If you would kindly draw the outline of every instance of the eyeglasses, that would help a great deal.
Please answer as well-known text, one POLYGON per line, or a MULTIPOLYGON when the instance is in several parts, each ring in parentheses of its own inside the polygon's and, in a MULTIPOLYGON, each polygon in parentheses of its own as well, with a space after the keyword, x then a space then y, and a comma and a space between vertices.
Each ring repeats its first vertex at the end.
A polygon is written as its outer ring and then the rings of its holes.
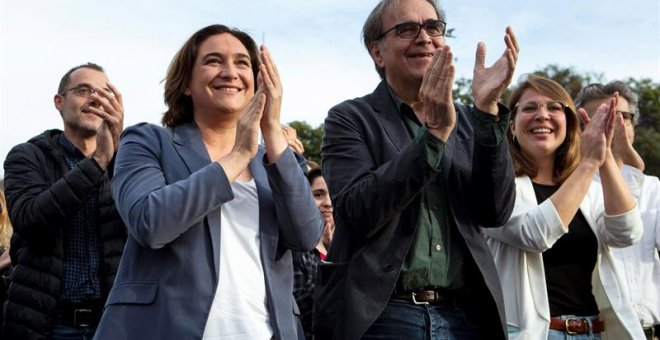
POLYGON ((394 30, 396 30, 398 36, 403 39, 413 39, 417 38, 422 28, 423 28, 429 36, 434 37, 442 36, 445 34, 446 24, 444 21, 438 20, 429 20, 422 24, 414 22, 406 22, 398 24, 382 33, 378 38, 379 39, 383 38, 386 34, 394 30))
POLYGON ((622 115, 624 123, 626 126, 630 126, 634 121, 635 113, 628 112, 622 111, 617 111, 617 113, 622 115))
MULTIPOLYGON (((99 92, 88 85, 84 84, 80 84, 72 88, 66 90, 61 94, 64 95, 68 92, 71 91, 78 96, 85 98, 89 98, 92 94, 97 93, 99 92)), ((104 90, 111 96, 115 95, 111 92, 112 91, 107 90, 104 90)))
POLYGON ((535 113, 543 106, 545 106, 547 111, 553 114, 562 114, 566 113, 567 108, 565 104, 557 101, 549 101, 551 102, 542 103, 532 102, 528 102, 521 104, 519 103, 514 106, 513 111, 514 113, 518 109, 520 109, 520 112, 527 114, 535 113))

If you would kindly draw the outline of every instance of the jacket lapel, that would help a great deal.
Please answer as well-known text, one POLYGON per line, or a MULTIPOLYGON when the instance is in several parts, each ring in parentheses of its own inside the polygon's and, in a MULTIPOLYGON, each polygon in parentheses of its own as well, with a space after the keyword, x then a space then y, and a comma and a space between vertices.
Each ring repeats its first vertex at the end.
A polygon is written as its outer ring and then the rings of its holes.
POLYGON ((211 162, 207 151, 198 128, 194 122, 190 122, 172 129, 174 147, 181 158, 184 162, 191 174, 197 171, 211 162))
POLYGON ((371 96, 366 97, 367 102, 371 105, 381 119, 380 120, 385 131, 390 140, 397 150, 400 150, 412 140, 406 127, 404 121, 395 105, 393 100, 387 88, 385 81, 382 81, 371 96))
POLYGON ((277 246, 279 232, 277 228, 277 224, 269 218, 273 213, 274 205, 273 198, 264 164, 265 150, 260 146, 256 156, 249 163, 250 170, 255 181, 257 191, 259 206, 259 227, 260 247, 261 259, 267 276, 270 267, 264 264, 274 262, 273 253, 277 246))
MULTIPOLYGON (((172 129, 174 148, 181 158, 191 174, 197 171, 211 163, 211 161, 198 128, 194 122, 190 122, 172 129)), ((208 214, 205 219, 205 224, 212 244, 213 256, 216 284, 218 279, 219 271, 220 224, 221 216, 221 209, 216 209, 208 214)))
MULTIPOLYGON (((536 302, 534 305, 539 316, 549 323, 550 319, 549 304, 546 287, 547 287, 542 259, 542 253, 533 253, 529 256, 536 257, 538 261, 527 259, 524 264, 526 267, 529 274, 530 286, 534 288, 531 289, 532 300, 536 302)), ((518 185, 522 188, 516 192, 523 197, 517 198, 525 202, 529 202, 529 205, 536 204, 536 197, 531 179, 529 177, 525 176, 516 181, 516 185, 518 185)))

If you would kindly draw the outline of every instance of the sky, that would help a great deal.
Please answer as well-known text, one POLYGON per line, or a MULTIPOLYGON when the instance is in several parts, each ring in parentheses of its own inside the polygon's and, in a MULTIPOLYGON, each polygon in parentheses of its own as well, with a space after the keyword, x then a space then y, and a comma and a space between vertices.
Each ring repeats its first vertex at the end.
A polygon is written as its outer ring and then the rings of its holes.
MULTIPOLYGON (((300 119, 315 127, 322 123, 331 107, 342 101, 371 93, 380 80, 361 40, 361 27, 377 0, 198 0, 194 1, 146 0, 81 1, 77 0, 0 0, 0 164, 14 145, 24 142, 47 129, 62 128, 61 118, 54 107, 53 100, 60 78, 71 67, 91 61, 101 65, 124 97, 125 127, 141 122, 158 123, 164 110, 162 81, 172 57, 190 35, 204 26, 219 23, 246 31, 260 44, 265 43, 271 51, 279 71, 284 89, 282 123, 300 119)), ((660 83, 660 0, 550 0, 441 0, 440 4, 446 13, 448 28, 453 28, 455 37, 447 40, 455 56, 456 78, 471 78, 477 42, 484 41, 488 49, 486 63, 491 65, 504 51, 504 29, 510 24, 518 38, 521 49, 514 79, 552 64, 574 68, 578 73, 601 73, 606 81, 627 78, 649 78, 660 83)))

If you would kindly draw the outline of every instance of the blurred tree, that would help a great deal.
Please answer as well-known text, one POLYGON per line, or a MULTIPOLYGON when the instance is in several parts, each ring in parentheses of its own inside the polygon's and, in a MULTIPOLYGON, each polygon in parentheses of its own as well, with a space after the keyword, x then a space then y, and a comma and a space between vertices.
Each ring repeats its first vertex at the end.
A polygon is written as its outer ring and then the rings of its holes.
POLYGON ((472 86, 472 80, 467 78, 460 78, 455 80, 455 82, 452 94, 454 101, 467 105, 473 104, 473 98, 471 90, 472 86))
POLYGON ((287 124, 296 130, 298 139, 301 141, 305 149, 304 154, 305 158, 313 161, 320 165, 321 161, 320 152, 322 139, 324 134, 323 128, 323 124, 321 124, 317 127, 313 128, 307 123, 303 121, 294 121, 287 123, 287 124))
POLYGON ((534 72, 533 73, 553 80, 560 84, 562 84, 567 91, 571 96, 571 98, 575 98, 581 89, 585 86, 591 83, 603 83, 603 73, 591 73, 579 74, 571 67, 566 68, 556 65, 548 65, 542 69, 534 72))

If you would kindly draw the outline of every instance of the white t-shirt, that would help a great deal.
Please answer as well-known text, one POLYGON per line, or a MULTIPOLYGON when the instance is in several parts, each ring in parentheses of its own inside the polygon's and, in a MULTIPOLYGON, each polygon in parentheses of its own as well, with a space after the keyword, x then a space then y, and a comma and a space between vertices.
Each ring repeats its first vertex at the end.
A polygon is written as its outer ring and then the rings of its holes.
POLYGON ((205 328, 203 339, 207 340, 216 339, 272 339, 273 333, 270 325, 267 304, 265 281, 260 253, 259 222, 259 210, 258 197, 255 183, 253 178, 250 182, 233 181, 232 188, 235 198, 221 206, 220 256, 219 267, 219 283, 205 328))

